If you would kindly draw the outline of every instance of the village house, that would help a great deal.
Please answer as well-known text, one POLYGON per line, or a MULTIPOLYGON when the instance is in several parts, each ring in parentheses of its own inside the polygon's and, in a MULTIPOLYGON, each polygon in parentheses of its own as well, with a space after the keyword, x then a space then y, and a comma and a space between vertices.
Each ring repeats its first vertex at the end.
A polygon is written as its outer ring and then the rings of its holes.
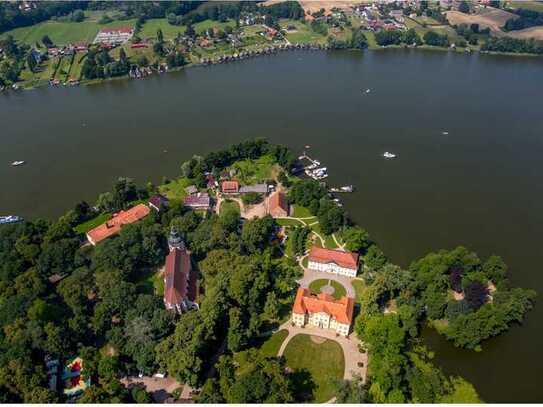
POLYGON ((221 185, 221 191, 225 194, 235 194, 239 193, 239 183, 236 181, 223 181, 221 185))
POLYGON ((185 191, 188 195, 192 195, 198 193, 198 189, 195 185, 191 185, 185 188, 185 191))
POLYGON ((402 10, 391 10, 389 14, 390 14, 391 17, 399 23, 403 24, 404 20, 404 16, 402 10))
POLYGON ((193 209, 203 209, 208 210, 210 207, 210 197, 207 192, 198 193, 184 197, 184 205, 193 209))
POLYGON ((166 258, 164 273, 164 301, 165 307, 178 313, 181 313, 192 308, 199 308, 196 302, 198 289, 197 284, 197 276, 196 272, 192 267, 190 252, 186 249, 183 241, 179 236, 175 227, 172 227, 168 241, 170 251, 166 258))
POLYGON ((287 201, 286 196, 283 192, 277 191, 270 196, 269 200, 268 211, 271 216, 275 218, 284 217, 289 216, 289 206, 287 201))
POLYGON ((125 211, 120 211, 111 219, 91 230, 86 235, 90 244, 94 245, 106 239, 119 233, 123 225, 134 223, 142 219, 150 213, 150 208, 143 204, 139 204, 125 211))
POLYGON ((317 295, 312 295, 309 289, 300 287, 297 292, 292 312, 292 323, 300 328, 309 325, 324 329, 335 330, 337 334, 344 336, 348 336, 350 329, 352 323, 355 299, 345 296, 339 300, 335 300, 331 295, 325 293, 321 293, 317 295))
POLYGON ((156 194, 149 199, 149 206, 154 209, 158 212, 165 207, 169 206, 169 200, 164 196, 160 194, 156 194))
POLYGON ((94 40, 95 44, 101 43, 110 44, 122 44, 128 42, 134 34, 134 29, 129 27, 121 27, 117 28, 104 28, 100 30, 94 40))
POLYGON ((308 261, 308 268, 312 270, 324 272, 341 275, 353 278, 356 277, 358 269, 358 254, 350 252, 323 248, 317 246, 313 246, 309 254, 308 261))

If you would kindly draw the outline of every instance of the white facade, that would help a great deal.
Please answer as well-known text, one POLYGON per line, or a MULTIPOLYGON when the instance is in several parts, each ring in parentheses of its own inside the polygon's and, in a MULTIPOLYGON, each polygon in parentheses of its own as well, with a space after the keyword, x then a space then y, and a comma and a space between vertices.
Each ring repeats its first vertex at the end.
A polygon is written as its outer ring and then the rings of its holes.
POLYGON ((357 269, 348 268, 340 266, 334 262, 322 263, 309 260, 308 264, 308 268, 312 270, 324 272, 341 275, 353 278, 357 276, 357 269))
POLYGON ((93 43, 99 43, 120 44, 125 43, 130 40, 133 35, 133 30, 121 29, 113 29, 109 30, 103 30, 98 33, 93 43))
POLYGON ((331 316, 324 312, 320 312, 316 313, 302 314, 292 313, 292 322, 297 326, 302 327, 308 324, 319 328, 326 329, 330 329, 336 331, 339 335, 346 336, 349 334, 350 326, 349 324, 344 324, 337 321, 331 316))

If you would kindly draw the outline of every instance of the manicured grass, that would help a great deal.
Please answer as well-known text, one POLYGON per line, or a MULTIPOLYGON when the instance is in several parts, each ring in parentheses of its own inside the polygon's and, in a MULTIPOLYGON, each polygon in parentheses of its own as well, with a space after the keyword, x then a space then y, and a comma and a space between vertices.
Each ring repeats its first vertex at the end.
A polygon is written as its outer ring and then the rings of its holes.
MULTIPOLYGON (((287 366, 296 371, 304 370, 308 371, 315 386, 313 390, 313 398, 315 402, 322 403, 331 399, 334 395, 334 387, 331 381, 343 378, 345 364, 343 352, 340 346, 336 341, 328 340, 320 344, 313 342, 309 335, 301 334, 291 339, 286 348, 284 355, 286 359, 287 366)), ((296 391, 302 393, 308 390, 306 389, 297 387, 296 391)))
POLYGON ((354 289, 355 289, 355 293, 357 302, 360 302, 361 297, 366 287, 363 281, 354 279, 356 280, 352 280, 351 283, 354 289))
POLYGON ((329 285, 334 288, 334 292, 332 295, 335 299, 339 300, 346 295, 346 289, 339 283, 333 280, 325 279, 319 279, 312 282, 309 286, 310 289, 313 294, 319 294, 323 286, 329 285))
POLYGON ((303 267, 307 268, 308 266, 308 256, 307 256, 303 258, 302 263, 303 267))
POLYGON ((47 34, 56 45, 65 45, 69 43, 84 42, 92 42, 98 32, 101 28, 126 26, 133 27, 135 23, 135 19, 130 20, 116 21, 106 24, 99 24, 94 21, 84 21, 79 23, 73 22, 62 22, 48 21, 26 27, 22 27, 6 32, 2 36, 12 35, 17 40, 29 44, 33 46, 37 42, 41 43, 43 36, 47 34))
POLYGON ((220 208, 220 214, 224 213, 230 210, 234 210, 240 213, 240 209, 239 205, 236 201, 230 200, 226 200, 222 202, 220 208))
MULTIPOLYGON (((302 218, 313 217, 313 216, 309 210, 309 209, 306 208, 298 205, 293 205, 294 208, 293 213, 293 217, 302 218)), ((316 221, 316 216, 315 219, 316 221)))
POLYGON ((74 229, 77 233, 84 234, 88 232, 90 230, 111 219, 112 215, 109 213, 104 213, 99 215, 94 218, 87 221, 76 226, 74 229))
POLYGON ((243 184, 252 184, 261 183, 271 178, 272 168, 274 164, 274 158, 267 155, 265 155, 256 160, 241 160, 234 163, 229 169, 237 171, 235 177, 243 184))
POLYGON ((280 330, 272 335, 272 336, 263 343, 260 349, 261 353, 265 356, 270 357, 276 357, 280 347, 283 342, 288 335, 288 330, 280 330))
POLYGON ((182 201, 186 195, 185 188, 192 184, 190 180, 186 178, 180 178, 171 181, 167 184, 160 185, 158 188, 160 193, 167 197, 168 199, 182 201))

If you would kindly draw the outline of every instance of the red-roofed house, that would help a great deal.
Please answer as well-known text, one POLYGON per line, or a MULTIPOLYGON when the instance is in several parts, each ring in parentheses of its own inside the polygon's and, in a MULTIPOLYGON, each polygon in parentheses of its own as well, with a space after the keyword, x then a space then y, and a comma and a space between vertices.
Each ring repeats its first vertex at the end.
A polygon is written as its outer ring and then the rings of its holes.
POLYGON ((325 272, 342 275, 350 277, 356 277, 358 268, 358 254, 350 252, 329 249, 313 246, 309 254, 308 263, 308 268, 313 270, 325 272))
POLYGON ((196 303, 197 295, 197 280, 196 271, 192 269, 190 254, 182 244, 180 247, 170 247, 170 252, 166 258, 164 277, 164 302, 166 308, 180 313, 193 307, 197 307, 196 303))
POLYGON ((152 196, 149 200, 149 206, 159 212, 160 212, 160 210, 169 205, 169 200, 164 196, 160 194, 157 194, 152 196))
POLYGON ((235 194, 239 192, 239 183, 236 181, 223 181, 221 185, 221 189, 223 193, 228 194, 235 194))
POLYGON ((345 336, 349 335, 350 327, 352 323, 355 299, 345 296, 339 300, 335 300, 331 295, 325 293, 321 293, 317 295, 312 295, 309 289, 300 287, 297 292, 292 313, 292 322, 297 326, 302 327, 308 324, 321 328, 334 330, 340 335, 345 336))
POLYGON ((139 204, 125 211, 121 211, 111 219, 91 230, 87 234, 88 241, 93 245, 95 245, 101 241, 110 237, 120 232, 122 225, 134 223, 142 219, 149 214, 150 208, 143 204, 139 204))
POLYGON ((277 191, 270 196, 269 201, 269 214, 275 218, 281 217, 285 217, 289 216, 289 206, 287 201, 286 196, 283 192, 277 191))
POLYGON ((204 209, 206 210, 210 208, 210 197, 208 193, 204 192, 203 193, 199 193, 192 195, 186 196, 184 199, 184 205, 193 209, 204 209))

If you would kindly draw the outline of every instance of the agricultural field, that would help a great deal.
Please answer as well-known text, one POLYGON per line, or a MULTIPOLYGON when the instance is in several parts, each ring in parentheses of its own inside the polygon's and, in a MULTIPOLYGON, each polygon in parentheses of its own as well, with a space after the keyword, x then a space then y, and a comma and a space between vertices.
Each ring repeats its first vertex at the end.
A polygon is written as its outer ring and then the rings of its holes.
POLYGON ((489 8, 484 10, 479 14, 465 14, 458 11, 447 11, 447 19, 451 25, 467 24, 468 25, 476 23, 483 29, 488 27, 495 34, 500 34, 504 32, 501 29, 510 18, 519 18, 516 15, 503 10, 489 8))
POLYGON ((161 18, 159 19, 150 19, 145 22, 141 30, 138 34, 139 37, 143 39, 148 39, 150 38, 155 39, 159 29, 162 30, 164 37, 166 40, 175 38, 178 33, 184 33, 186 26, 177 26, 169 24, 166 18, 161 18))
POLYGON ((100 24, 96 21, 68 22, 47 21, 32 26, 22 27, 6 32, 2 36, 12 35, 17 40, 32 45, 37 43, 41 43, 43 36, 48 35, 55 45, 61 46, 71 43, 86 42, 92 42, 100 29, 108 27, 113 27, 128 26, 133 27, 135 23, 135 19, 130 20, 116 21, 105 24, 100 24))

